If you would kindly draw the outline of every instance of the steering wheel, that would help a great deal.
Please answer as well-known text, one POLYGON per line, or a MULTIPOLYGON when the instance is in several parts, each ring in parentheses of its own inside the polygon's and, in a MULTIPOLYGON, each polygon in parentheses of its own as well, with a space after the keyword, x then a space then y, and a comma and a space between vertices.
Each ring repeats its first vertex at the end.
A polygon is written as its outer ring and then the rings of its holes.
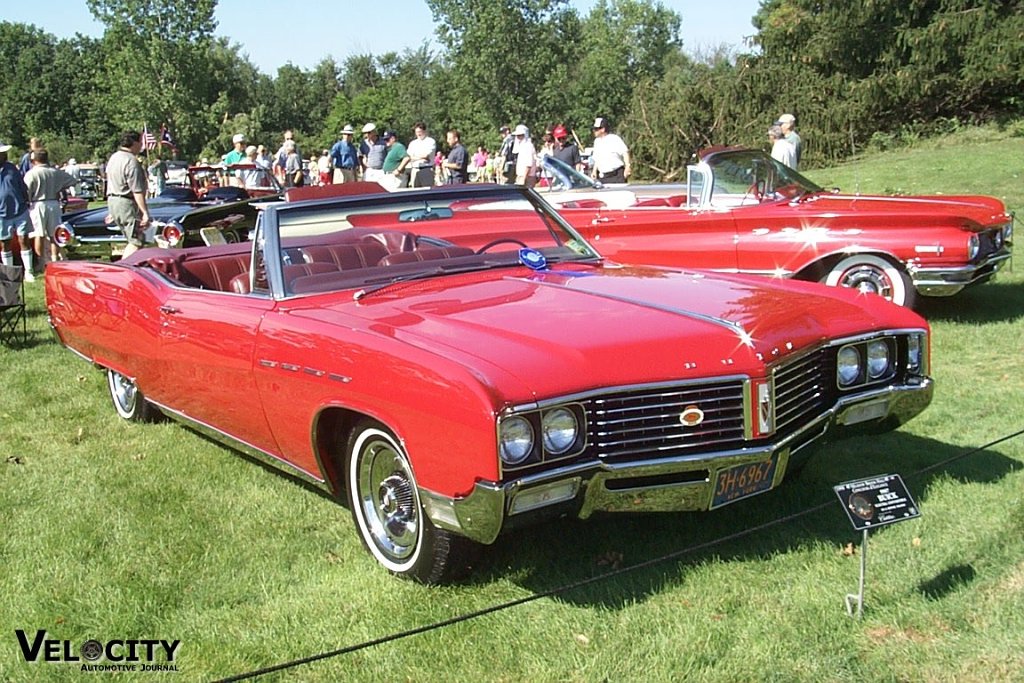
POLYGON ((478 254, 483 254, 493 247, 502 244, 515 244, 523 248, 529 248, 527 244, 517 239, 511 238, 500 238, 492 241, 479 248, 475 253, 478 254))

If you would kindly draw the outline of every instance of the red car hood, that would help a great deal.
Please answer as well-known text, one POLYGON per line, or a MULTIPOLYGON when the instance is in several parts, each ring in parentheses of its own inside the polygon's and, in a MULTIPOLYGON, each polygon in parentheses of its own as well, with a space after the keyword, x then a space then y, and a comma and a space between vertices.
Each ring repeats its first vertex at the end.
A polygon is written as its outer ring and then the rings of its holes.
POLYGON ((872 296, 801 283, 778 284, 736 276, 728 277, 645 268, 566 264, 549 271, 533 272, 524 268, 489 271, 394 285, 353 302, 350 294, 333 304, 317 296, 309 308, 293 311, 329 323, 359 326, 463 363, 506 395, 516 398, 558 396, 589 388, 740 374, 764 375, 764 364, 826 339, 890 327, 927 327, 918 315, 872 296), (518 386, 504 385, 514 377, 518 386))
POLYGON ((1003 203, 994 197, 980 196, 915 196, 899 197, 820 194, 798 205, 802 210, 839 216, 845 214, 855 215, 860 222, 875 216, 880 224, 888 225, 897 219, 901 226, 926 225, 930 226, 947 225, 975 230, 1006 222, 1009 218, 1003 203))

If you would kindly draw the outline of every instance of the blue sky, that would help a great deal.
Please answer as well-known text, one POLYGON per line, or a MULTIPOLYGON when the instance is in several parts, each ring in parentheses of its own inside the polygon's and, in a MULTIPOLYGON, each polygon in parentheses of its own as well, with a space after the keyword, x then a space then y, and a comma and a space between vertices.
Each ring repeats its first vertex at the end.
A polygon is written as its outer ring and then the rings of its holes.
MULTIPOLYGON (((307 70, 329 54, 339 62, 353 54, 380 54, 390 51, 400 52, 433 40, 433 20, 426 3, 420 0, 403 0, 395 2, 374 2, 370 0, 312 0, 283 2, 279 0, 220 0, 216 13, 218 23, 216 34, 241 45, 242 51, 262 72, 273 75, 281 65, 290 62, 307 70), (286 26, 294 27, 291 36, 282 35, 286 26)), ((744 38, 755 34, 751 21, 759 6, 760 0, 729 0, 728 5, 720 0, 662 0, 661 4, 682 16, 681 34, 686 52, 702 52, 721 44, 740 46, 744 38)), ((102 35, 103 26, 94 20, 83 0, 34 0, 27 2, 1 0, 0 20, 31 24, 62 38, 79 33, 95 37, 102 35)), ((584 16, 595 3, 591 0, 572 0, 573 4, 584 16)))

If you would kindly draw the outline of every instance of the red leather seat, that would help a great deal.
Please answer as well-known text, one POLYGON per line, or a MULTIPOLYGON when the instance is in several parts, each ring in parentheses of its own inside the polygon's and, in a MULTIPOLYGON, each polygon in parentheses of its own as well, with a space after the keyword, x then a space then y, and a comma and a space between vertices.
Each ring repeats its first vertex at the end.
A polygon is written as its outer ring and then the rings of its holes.
POLYGON ((384 266, 389 266, 427 261, 441 260, 474 255, 474 251, 470 248, 457 246, 447 247, 426 247, 412 251, 394 253, 383 257, 377 265, 384 266))
POLYGON ((388 255, 388 250, 383 244, 368 241, 363 243, 352 245, 318 245, 303 247, 301 251, 306 263, 329 263, 335 265, 337 270, 348 270, 369 267, 376 265, 380 259, 388 255))
POLYGON ((192 260, 185 260, 180 265, 181 269, 185 271, 201 283, 203 288, 228 292, 232 291, 232 281, 240 274, 249 273, 250 255, 246 253, 192 260))

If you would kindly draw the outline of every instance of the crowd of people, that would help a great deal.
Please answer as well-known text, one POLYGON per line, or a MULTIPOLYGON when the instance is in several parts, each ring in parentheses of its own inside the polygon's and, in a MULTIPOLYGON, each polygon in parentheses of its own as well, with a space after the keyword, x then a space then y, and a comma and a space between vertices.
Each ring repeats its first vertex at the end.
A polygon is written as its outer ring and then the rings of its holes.
MULTIPOLYGON (((250 145, 244 133, 233 135, 232 148, 219 160, 225 167, 241 166, 234 175, 242 186, 266 182, 266 173, 272 173, 284 187, 371 181, 390 189, 476 182, 492 182, 533 187, 542 177, 540 159, 547 154, 604 183, 627 183, 632 173, 632 162, 628 146, 603 117, 597 117, 592 125, 593 142, 585 155, 578 135, 561 124, 545 128, 538 147, 525 123, 500 127, 501 144, 494 152, 480 144, 471 156, 462 142, 462 133, 454 127, 445 133, 445 152, 439 146, 424 122, 417 122, 406 145, 394 130, 379 131, 374 121, 361 127, 362 141, 354 142, 355 130, 349 123, 341 129, 338 140, 329 148, 304 160, 291 131, 285 131, 278 152, 272 156, 264 145, 250 145)), ((27 282, 34 280, 34 265, 41 269, 47 260, 62 258, 53 237, 61 216, 60 200, 64 193, 74 196, 80 181, 77 162, 71 158, 62 170, 51 165, 48 152, 37 138, 32 139, 18 166, 7 160, 11 145, 0 143, 0 256, 4 265, 14 264, 12 245, 16 236, 27 282)), ((106 197, 113 222, 121 228, 128 242, 126 255, 142 246, 142 233, 150 222, 146 198, 162 190, 167 178, 167 163, 159 158, 147 168, 143 165, 141 133, 126 132, 106 166, 106 197)), ((799 166, 803 143, 795 128, 795 116, 787 113, 780 115, 768 131, 772 157, 795 170, 799 166)))

